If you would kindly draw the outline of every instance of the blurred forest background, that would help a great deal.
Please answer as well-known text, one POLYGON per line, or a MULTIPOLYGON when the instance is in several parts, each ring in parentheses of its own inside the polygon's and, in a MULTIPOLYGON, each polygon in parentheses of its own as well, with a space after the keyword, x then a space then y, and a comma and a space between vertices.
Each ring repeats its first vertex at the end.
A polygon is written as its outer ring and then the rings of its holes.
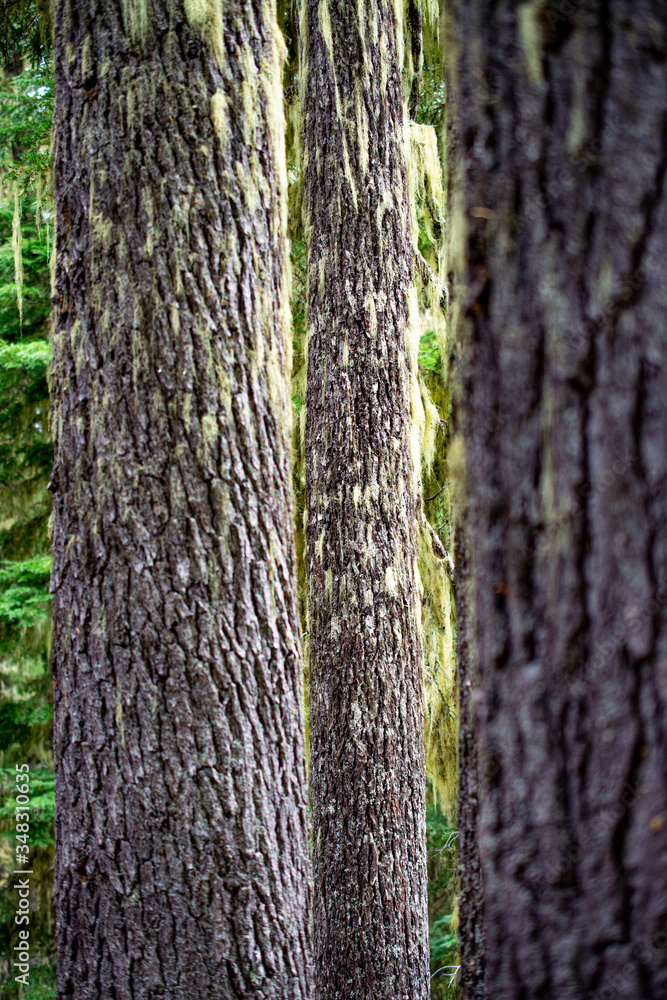
MULTIPOLYGON (((49 319, 54 207, 50 179, 50 138, 54 91, 47 14, 39 3, 19 1, 0 8, 0 479, 0 875, 3 891, 13 883, 8 864, 14 852, 14 764, 30 764, 32 789, 31 858, 34 875, 31 920, 32 967, 30 993, 32 1000, 55 997, 53 787, 52 734, 52 688, 49 664, 51 636, 49 587, 51 560, 49 477, 53 458, 49 428, 49 319)), ((444 588, 426 554, 421 566, 425 592, 424 617, 426 660, 427 767, 427 825, 432 997, 457 996, 457 847, 455 794, 456 720, 451 705, 455 687, 451 648, 455 629, 449 584, 444 588)), ((436 24, 425 23, 423 73, 413 126, 413 206, 419 230, 419 249, 426 263, 444 279, 442 167, 439 154, 446 102, 436 24)), ((300 183, 293 33, 288 8, 281 16, 292 56, 285 73, 293 279, 294 401, 294 482, 297 501, 297 539, 303 596, 303 508, 305 496, 302 413, 305 395, 305 249, 300 219, 300 183)), ((450 496, 445 467, 448 403, 443 370, 443 316, 423 288, 420 378, 427 417, 423 470, 424 510, 444 549, 450 548, 450 496)), ((5 890, 0 898, 0 995, 5 999, 19 996, 12 972, 12 950, 17 938, 14 898, 5 890)))

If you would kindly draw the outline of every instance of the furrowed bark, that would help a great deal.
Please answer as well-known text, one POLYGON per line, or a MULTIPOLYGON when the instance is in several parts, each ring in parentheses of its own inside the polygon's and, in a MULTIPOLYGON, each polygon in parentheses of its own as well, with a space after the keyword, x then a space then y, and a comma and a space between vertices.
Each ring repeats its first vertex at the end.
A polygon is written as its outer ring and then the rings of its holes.
MULTIPOLYGON (((486 989, 494 1000, 601 998, 659 1000, 667 989, 667 776, 664 764, 667 747, 667 291, 663 275, 667 251, 667 14, 661 5, 613 0, 566 5, 506 2, 454 3, 459 36, 457 103, 464 165, 465 265, 455 414, 465 439, 469 562, 475 597, 476 733, 479 768, 478 838, 483 877, 486 989)), ((472 944, 473 922, 462 920, 462 952, 472 944)))
POLYGON ((284 148, 281 91, 283 49, 271 0, 130 2, 60 0, 55 6, 55 184, 57 223, 53 345, 54 645, 58 954, 58 997, 80 1000, 261 997, 290 999, 309 996, 309 871, 300 653, 290 479, 289 335, 284 148))
POLYGON ((479 825, 479 760, 476 731, 476 697, 478 689, 478 677, 474 658, 476 650, 474 635, 474 594, 472 590, 463 525, 459 525, 456 532, 455 558, 456 562, 455 589, 457 616, 457 675, 459 695, 459 781, 458 848, 460 878, 459 913, 460 967, 457 980, 463 994, 470 1000, 487 1000, 485 985, 484 913, 484 890, 478 838, 479 825))
POLYGON ((306 231, 308 236, 307 539, 315 937, 317 997, 395 999, 428 997, 428 958, 420 588, 417 567, 417 517, 419 506, 419 445, 415 411, 421 404, 416 376, 418 329, 412 283, 413 255, 403 138, 404 114, 401 78, 403 29, 395 4, 378 0, 359 6, 340 0, 303 0, 301 7, 301 76, 304 140, 306 231))

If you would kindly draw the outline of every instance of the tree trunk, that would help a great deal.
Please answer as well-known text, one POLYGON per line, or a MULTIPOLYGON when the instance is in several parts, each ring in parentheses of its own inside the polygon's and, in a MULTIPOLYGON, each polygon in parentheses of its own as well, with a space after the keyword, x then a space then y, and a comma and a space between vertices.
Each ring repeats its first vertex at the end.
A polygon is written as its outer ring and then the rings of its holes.
MULTIPOLYGON (((454 10, 459 40, 456 92, 465 180, 461 216, 451 224, 465 236, 456 418, 465 438, 469 566, 475 594, 476 732, 480 784, 477 829, 483 878, 486 990, 493 1000, 600 998, 658 1000, 667 992, 667 712, 667 288, 663 277, 667 250, 667 12, 663 5, 614 0, 573 4, 457 3, 454 10)), ((473 948, 474 922, 462 920, 462 951, 473 948)), ((475 982, 462 995, 477 998, 475 982)))
POLYGON ((457 675, 459 695, 459 779, 458 852, 460 875, 459 912, 460 966, 457 980, 467 1000, 487 1000, 484 975, 485 969, 484 925, 483 911, 484 893, 478 838, 479 798, 479 764, 475 726, 475 700, 478 684, 475 657, 473 592, 471 584, 464 525, 458 525, 456 532, 455 556, 456 560, 455 591, 457 614, 457 675))
POLYGON ((419 331, 412 283, 413 252, 403 140, 404 112, 401 77, 403 27, 390 0, 374 0, 361 8, 344 0, 302 0, 301 73, 304 138, 306 224, 308 236, 307 547, 311 714, 311 774, 315 900, 316 995, 321 998, 423 998, 428 996, 428 965, 420 584, 417 569, 417 518, 419 502, 419 445, 415 411, 422 407, 415 373, 419 331))
POLYGON ((59 1, 55 8, 57 252, 54 303, 54 648, 58 951, 58 997, 169 1000, 242 997, 297 998, 309 996, 309 887, 299 627, 296 602, 290 467, 289 331, 280 40, 273 1, 116 3, 59 1))

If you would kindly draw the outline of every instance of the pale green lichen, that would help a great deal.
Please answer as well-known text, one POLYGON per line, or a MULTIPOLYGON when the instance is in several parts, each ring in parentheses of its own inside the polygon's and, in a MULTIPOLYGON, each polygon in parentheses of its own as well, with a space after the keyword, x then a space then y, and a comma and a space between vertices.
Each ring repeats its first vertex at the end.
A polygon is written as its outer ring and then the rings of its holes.
MULTIPOLYGON (((318 26, 328 54, 331 66, 337 119, 341 126, 341 137, 344 174, 350 190, 355 210, 358 203, 357 187, 351 170, 346 125, 346 117, 342 107, 336 74, 337 61, 334 49, 330 13, 328 0, 320 0, 318 7, 318 26)), ((332 169, 336 169, 337 164, 331 164, 332 169)))
POLYGON ((225 146, 228 132, 227 125, 227 108, 228 102, 225 93, 221 91, 217 91, 211 96, 210 103, 210 114, 214 129, 222 147, 225 146))
POLYGON ((122 5, 123 21, 126 33, 131 40, 137 43, 143 43, 147 36, 149 20, 149 7, 148 0, 122 0, 122 5))
POLYGON ((410 442, 409 446, 414 480, 414 486, 416 490, 421 480, 421 448, 425 417, 418 376, 418 361, 421 330, 421 323, 416 292, 413 285, 408 291, 408 313, 405 331, 405 342, 408 365, 408 373, 410 388, 411 423, 410 432, 410 442))
POLYGON ((586 31, 576 27, 570 42, 572 53, 572 96, 570 104, 570 119, 566 139, 566 144, 569 155, 573 157, 578 157, 584 148, 588 137, 587 118, 587 102, 589 81, 587 71, 586 48, 588 37, 586 31))
POLYGON ((422 434, 422 461, 424 470, 427 476, 431 473, 435 458, 438 433, 442 428, 442 421, 438 409, 434 404, 424 380, 420 380, 420 391, 424 413, 424 426, 422 434))
POLYGON ((24 273, 23 268, 22 252, 21 201, 19 191, 18 182, 14 181, 14 211, 12 223, 12 245, 14 257, 14 263, 15 281, 20 325, 22 325, 23 313, 23 305, 22 294, 24 273))
POLYGON ((418 0, 418 5, 429 26, 436 34, 439 32, 440 12, 440 7, 439 0, 418 0))
POLYGON ((412 220, 413 236, 416 246, 419 236, 419 227, 421 222, 434 249, 434 257, 429 263, 437 269, 439 264, 436 249, 442 245, 442 232, 444 228, 444 196, 442 172, 442 166, 438 150, 438 140, 435 128, 431 125, 408 122, 406 126, 405 142, 408 164, 409 197, 413 211, 412 220))
POLYGON ((81 81, 88 81, 92 75, 93 69, 93 62, 92 39, 91 35, 86 35, 81 48, 80 69, 81 81))
POLYGON ((272 50, 269 67, 263 66, 262 81, 265 98, 266 122, 274 157, 274 170, 281 195, 280 199, 274 199, 274 209, 277 213, 274 222, 276 228, 283 236, 283 258, 284 262, 287 294, 283 296, 285 311, 283 315, 285 340, 289 341, 289 331, 291 323, 291 313, 289 308, 291 273, 287 248, 286 236, 288 229, 288 210, 287 197, 288 187, 287 164, 285 136, 286 130, 283 95, 283 74, 287 53, 287 49, 275 18, 274 5, 270 4, 272 50))
POLYGON ((116 711, 115 715, 116 721, 120 734, 122 747, 125 748, 124 721, 122 707, 122 684, 121 680, 118 680, 116 691, 116 711))
MULTIPOLYGON (((447 474, 444 456, 445 426, 442 417, 447 415, 448 397, 440 372, 428 372, 437 400, 431 397, 425 378, 417 378, 419 342, 421 334, 435 332, 441 358, 447 356, 447 297, 444 284, 446 273, 445 244, 445 198, 442 168, 434 126, 409 123, 404 130, 404 146, 407 165, 412 232, 416 257, 422 259, 424 267, 415 267, 416 286, 409 296, 408 353, 410 358, 412 423, 411 448, 415 470, 421 482, 434 474, 440 491, 442 478, 447 474), (422 257, 419 250, 420 237, 427 258, 422 257)), ((458 724, 453 620, 453 591, 449 565, 439 538, 424 517, 420 531, 418 576, 424 596, 415 601, 421 618, 424 653, 425 754, 428 776, 441 809, 453 820, 456 808, 458 724)), ((440 509, 446 519, 451 516, 450 491, 441 492, 440 509)), ((425 8, 424 12, 431 18, 435 13, 425 8)))
POLYGON ((538 84, 543 82, 544 39, 542 21, 545 5, 544 0, 531 0, 518 6, 518 19, 519 35, 530 79, 533 83, 538 84))
POLYGON ((49 224, 47 221, 46 232, 46 236, 47 258, 49 263, 50 287, 51 295, 55 295, 55 262, 56 258, 55 251, 55 226, 54 230, 53 238, 52 239, 49 224))
MULTIPOLYGON (((220 68, 224 68, 225 62, 223 13, 222 0, 184 0, 184 12, 189 23, 200 31, 203 37, 210 47, 220 68)), ((124 0, 126 4, 130 0, 124 0)))
POLYGON ((455 619, 452 582, 444 560, 434 558, 430 534, 422 531, 420 540, 419 557, 419 573, 425 591, 421 609, 424 656, 425 752, 427 773, 442 811, 453 820, 456 811, 458 720, 455 656, 453 627, 455 619))
POLYGON ((320 0, 318 7, 318 25, 327 50, 332 68, 335 68, 335 57, 332 33, 331 21, 328 0, 320 0))
POLYGON ((403 68, 405 52, 404 37, 405 12, 404 5, 404 0, 394 0, 394 30, 396 42, 397 59, 398 67, 403 68))
POLYGON ((355 86, 355 114, 360 166, 364 176, 368 174, 369 166, 369 136, 368 117, 364 100, 364 88, 361 80, 358 80, 355 86))

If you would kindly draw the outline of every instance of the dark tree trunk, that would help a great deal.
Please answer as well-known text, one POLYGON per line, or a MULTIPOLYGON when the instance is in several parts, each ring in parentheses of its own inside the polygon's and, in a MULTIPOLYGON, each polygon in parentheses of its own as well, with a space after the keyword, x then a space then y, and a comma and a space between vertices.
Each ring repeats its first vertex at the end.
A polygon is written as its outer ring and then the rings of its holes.
POLYGON ((478 684, 475 657, 474 624, 474 592, 471 584, 464 525, 458 525, 456 531, 455 562, 455 591, 457 614, 457 676, 459 695, 459 776, 458 851, 460 874, 459 913, 460 965, 457 980, 467 1000, 487 1000, 484 978, 484 954, 483 883, 478 840, 479 793, 478 755, 475 728, 475 700, 478 684))
MULTIPOLYGON (((465 493, 465 460, 462 443, 462 407, 454 405, 451 411, 450 436, 451 446, 447 457, 450 476, 454 486, 454 521, 455 561, 454 588, 457 626, 456 643, 457 685, 459 696, 459 730, 458 753, 459 778, 458 803, 459 917, 460 966, 457 980, 465 1000, 488 1000, 485 985, 484 894, 478 832, 479 806, 479 759, 476 734, 476 704, 479 688, 475 634, 475 602, 474 575, 470 561, 469 521, 465 493)), ((455 335, 459 324, 464 274, 461 257, 462 248, 456 244, 457 232, 454 223, 461 209, 460 201, 465 190, 460 142, 460 121, 456 104, 457 92, 456 56, 457 44, 457 26, 449 4, 441 7, 440 34, 444 52, 443 71, 447 99, 444 118, 445 186, 448 247, 450 342, 455 356, 458 345, 455 335)))
POLYGON ((424 57, 423 52, 423 16, 418 0, 407 0, 406 23, 408 29, 407 33, 410 47, 410 58, 408 62, 412 78, 409 84, 408 109, 409 116, 413 121, 416 117, 421 89, 424 57))
POLYGON ((419 449, 416 411, 421 405, 415 371, 419 331, 412 285, 413 253, 403 141, 404 113, 401 77, 403 29, 390 0, 375 0, 360 7, 345 0, 303 0, 301 28, 306 220, 309 243, 307 438, 307 547, 311 712, 311 771, 315 900, 316 995, 321 998, 421 999, 428 996, 428 965, 420 584, 417 571, 417 519, 419 500, 419 449))
POLYGON ((257 997, 293 999, 309 996, 308 862, 299 629, 296 603, 289 451, 290 424, 285 177, 281 100, 281 45, 272 0, 196 3, 191 0, 144 3, 59 0, 55 7, 57 253, 54 302, 54 644, 58 953, 58 997, 169 1000, 257 997))
MULTIPOLYGON (((667 994, 667 366, 667 285, 663 277, 667 253, 667 7, 616 0, 566 4, 455 3, 459 37, 456 93, 464 167, 465 259, 456 416, 465 440, 469 563, 475 601, 476 733, 480 780, 477 828, 484 887, 486 989, 492 1000, 600 998, 658 1000, 667 994)), ((464 917, 462 951, 472 949, 476 923, 464 917)), ((478 997, 479 980, 464 989, 464 997, 478 997)), ((472 814, 472 802, 463 800, 462 816, 472 814)))

